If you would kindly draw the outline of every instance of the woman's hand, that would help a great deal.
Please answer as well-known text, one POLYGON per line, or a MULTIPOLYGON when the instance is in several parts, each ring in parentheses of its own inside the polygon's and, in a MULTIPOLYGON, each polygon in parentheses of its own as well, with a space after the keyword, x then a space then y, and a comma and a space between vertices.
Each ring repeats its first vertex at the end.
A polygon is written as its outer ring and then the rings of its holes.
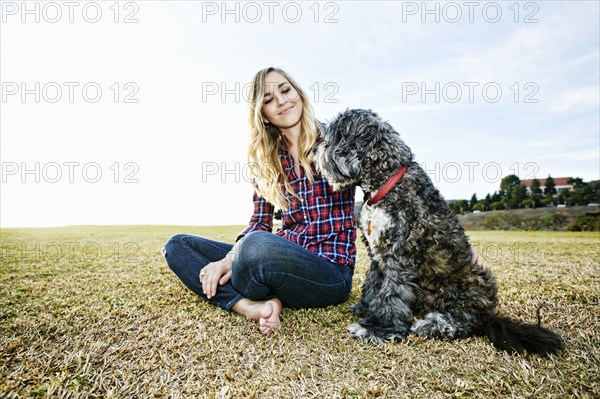
POLYGON ((219 261, 209 263, 201 269, 199 277, 202 287, 204 293, 207 297, 209 299, 215 296, 219 285, 223 285, 230 279, 232 271, 232 254, 230 251, 225 258, 219 261))

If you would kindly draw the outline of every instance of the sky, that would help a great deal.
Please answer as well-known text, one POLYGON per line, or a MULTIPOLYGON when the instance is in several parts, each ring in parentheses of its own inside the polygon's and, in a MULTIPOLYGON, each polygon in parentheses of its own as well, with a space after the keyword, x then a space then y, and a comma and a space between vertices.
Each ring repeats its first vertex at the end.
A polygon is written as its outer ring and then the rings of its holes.
POLYGON ((0 220, 1 227, 57 226, 91 224, 247 225, 252 213, 252 193, 246 162, 248 125, 245 90, 255 72, 270 65, 285 69, 307 93, 318 119, 325 123, 347 108, 371 108, 397 130, 446 199, 481 197, 499 188, 501 178, 514 173, 522 179, 573 176, 587 181, 600 179, 600 3, 596 1, 451 2, 350 1, 296 2, 108 1, 42 2, 0 1, 0 161, 1 165, 0 220))

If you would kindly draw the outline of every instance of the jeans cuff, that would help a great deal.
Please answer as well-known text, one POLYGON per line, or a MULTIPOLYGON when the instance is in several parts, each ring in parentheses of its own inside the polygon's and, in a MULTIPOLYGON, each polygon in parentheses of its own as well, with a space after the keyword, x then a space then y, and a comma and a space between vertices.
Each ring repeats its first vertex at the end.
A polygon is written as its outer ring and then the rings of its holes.
POLYGON ((244 296, 240 294, 237 294, 234 298, 225 305, 224 309, 231 313, 232 311, 232 307, 238 302, 242 299, 244 299, 244 296))

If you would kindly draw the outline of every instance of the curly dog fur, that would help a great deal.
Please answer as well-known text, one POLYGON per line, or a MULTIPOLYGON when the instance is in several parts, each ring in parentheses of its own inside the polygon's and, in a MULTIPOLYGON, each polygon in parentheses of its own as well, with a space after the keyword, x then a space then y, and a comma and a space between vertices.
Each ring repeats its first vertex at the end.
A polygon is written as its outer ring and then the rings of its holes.
POLYGON ((341 113, 327 125, 316 156, 317 167, 336 189, 352 184, 359 185, 365 193, 375 193, 387 179, 404 165, 409 165, 406 174, 382 200, 372 205, 365 202, 361 210, 360 226, 372 263, 363 283, 361 301, 351 308, 360 320, 348 328, 353 337, 378 343, 404 338, 411 331, 421 336, 451 339, 480 335, 486 335, 496 347, 512 352, 532 352, 544 355, 557 352, 563 348, 563 341, 556 333, 544 328, 515 321, 497 314, 496 307, 498 303, 496 281, 490 270, 473 263, 470 244, 456 216, 423 169, 416 163, 412 152, 392 127, 371 110, 353 109, 341 113), (422 318, 413 323, 415 315, 422 318))

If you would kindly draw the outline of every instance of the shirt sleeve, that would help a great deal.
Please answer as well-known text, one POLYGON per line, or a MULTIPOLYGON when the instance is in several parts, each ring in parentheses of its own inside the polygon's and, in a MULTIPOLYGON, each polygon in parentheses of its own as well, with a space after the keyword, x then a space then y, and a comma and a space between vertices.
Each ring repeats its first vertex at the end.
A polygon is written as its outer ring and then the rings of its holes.
POLYGON ((261 230, 269 232, 272 232, 273 222, 274 206, 268 202, 261 196, 257 195, 256 190, 253 195, 254 211, 253 215, 248 226, 236 237, 235 242, 237 242, 247 234, 256 230, 261 230))

